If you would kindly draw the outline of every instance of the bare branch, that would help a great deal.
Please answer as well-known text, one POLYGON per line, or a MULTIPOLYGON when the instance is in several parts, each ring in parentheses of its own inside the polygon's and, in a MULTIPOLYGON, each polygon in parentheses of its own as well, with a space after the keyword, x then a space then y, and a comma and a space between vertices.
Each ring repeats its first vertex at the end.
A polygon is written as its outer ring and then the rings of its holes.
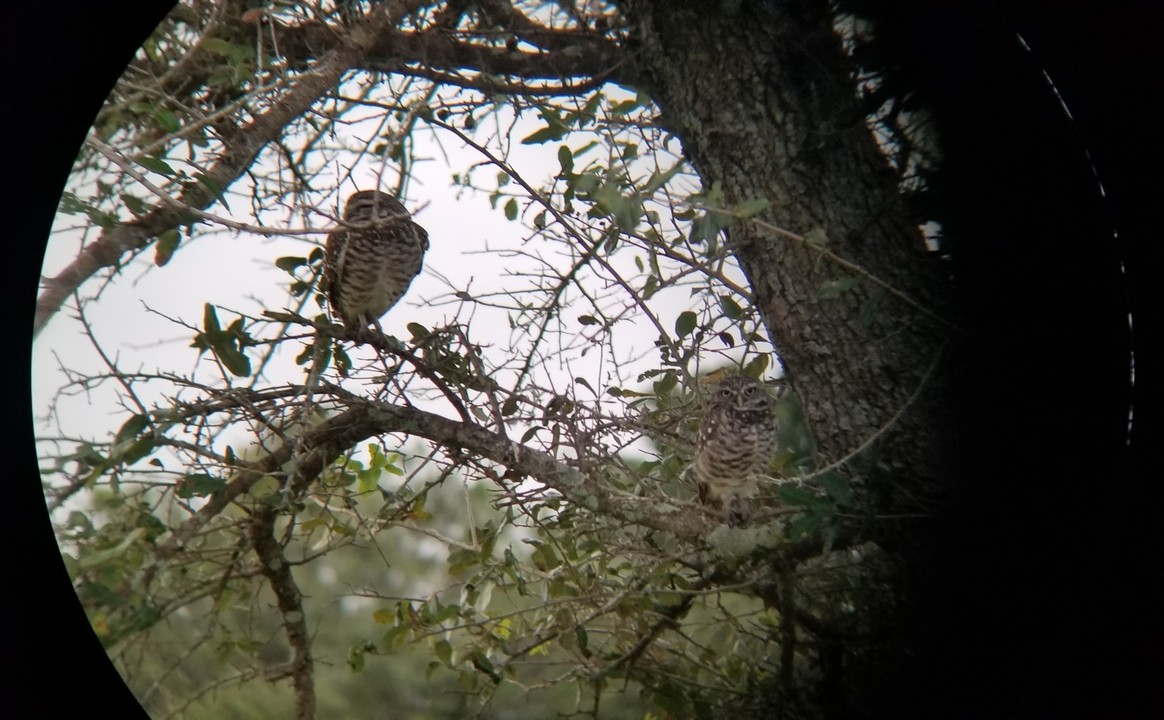
MULTIPOLYGON (((216 200, 217 194, 231 185, 250 167, 263 147, 277 139, 284 128, 294 119, 305 113, 323 96, 336 86, 344 73, 356 64, 361 54, 361 46, 352 42, 335 45, 311 70, 296 78, 290 90, 248 124, 224 135, 222 152, 200 182, 188 183, 177 199, 179 204, 160 202, 141 217, 103 231, 97 240, 84 248, 70 264, 53 278, 46 278, 36 308, 34 323, 34 338, 43 329, 68 297, 90 278, 104 268, 117 266, 125 254, 144 249, 161 233, 194 219, 182 206, 204 209, 216 200)), ((370 44, 373 38, 361 34, 365 43, 370 44)), ((379 23, 388 23, 392 19, 385 16, 379 23)))

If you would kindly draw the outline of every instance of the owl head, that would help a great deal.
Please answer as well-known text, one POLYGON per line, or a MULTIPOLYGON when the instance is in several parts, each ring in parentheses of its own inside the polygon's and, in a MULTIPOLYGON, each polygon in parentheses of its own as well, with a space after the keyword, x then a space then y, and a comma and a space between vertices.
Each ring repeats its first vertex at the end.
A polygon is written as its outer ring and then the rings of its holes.
POLYGON ((402 204, 393 196, 378 190, 367 190, 354 193, 347 200, 344 212, 344 220, 369 222, 374 218, 381 219, 401 219, 408 218, 409 214, 402 204))
POLYGON ((748 376, 739 375, 728 377, 718 382, 714 387, 712 402, 713 406, 728 408, 738 411, 761 411, 768 412, 772 405, 772 400, 762 383, 748 376))

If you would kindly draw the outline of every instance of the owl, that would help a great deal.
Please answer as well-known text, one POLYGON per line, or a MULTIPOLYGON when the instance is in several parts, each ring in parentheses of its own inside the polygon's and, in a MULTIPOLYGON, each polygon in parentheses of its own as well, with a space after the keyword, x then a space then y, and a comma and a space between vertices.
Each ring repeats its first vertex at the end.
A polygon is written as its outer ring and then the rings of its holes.
POLYGON ((328 235, 325 246, 324 275, 329 305, 348 330, 365 330, 370 323, 379 331, 379 320, 401 297, 422 268, 423 257, 429 246, 427 232, 412 220, 404 206, 392 196, 377 190, 358 191, 348 198, 343 215, 343 223, 354 226, 337 229, 328 235))
POLYGON ((767 474, 777 446, 777 431, 774 414, 773 400, 760 382, 747 376, 731 376, 716 384, 711 402, 699 429, 693 466, 701 501, 721 509, 730 526, 747 523, 751 513, 750 499, 757 492, 757 479, 767 474))

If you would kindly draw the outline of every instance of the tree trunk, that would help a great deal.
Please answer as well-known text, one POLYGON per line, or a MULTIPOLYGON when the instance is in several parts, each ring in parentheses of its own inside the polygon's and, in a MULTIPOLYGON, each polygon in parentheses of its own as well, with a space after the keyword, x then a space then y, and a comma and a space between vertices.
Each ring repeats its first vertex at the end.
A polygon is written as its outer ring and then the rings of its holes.
POLYGON ((908 219, 898 187, 899 176, 877 147, 855 90, 855 77, 825 2, 675 2, 669 0, 624 0, 638 72, 649 86, 643 88, 661 106, 663 125, 681 139, 707 190, 718 184, 729 208, 760 197, 772 203, 757 218, 736 221, 727 228, 732 247, 752 286, 756 303, 794 388, 800 398, 819 451, 818 468, 845 459, 857 459, 842 468, 844 475, 863 475, 872 522, 862 531, 892 552, 898 569, 891 593, 897 621, 875 620, 881 641, 842 645, 823 635, 817 688, 797 688, 802 703, 776 689, 777 702, 784 716, 797 716, 796 708, 816 707, 809 715, 841 713, 845 717, 878 691, 878 671, 896 657, 897 635, 883 631, 902 619, 916 567, 908 567, 910 526, 875 514, 919 514, 935 512, 926 501, 944 493, 952 426, 945 398, 947 367, 939 361, 953 326, 940 319, 945 281, 935 253, 928 252, 917 224, 908 219), (810 238, 810 243, 775 232, 773 227, 810 238))
POLYGON ((897 172, 887 164, 864 121, 849 64, 825 3, 811 1, 724 3, 625 0, 620 3, 630 19, 637 69, 650 85, 646 89, 662 109, 662 123, 678 136, 707 188, 720 183, 728 207, 759 198, 772 202, 758 219, 802 236, 827 237, 826 249, 916 301, 924 311, 814 249, 813 244, 790 239, 747 219, 729 226, 729 238, 754 291, 757 305, 802 403, 824 465, 847 456, 889 424, 877 461, 895 473, 925 482, 941 477, 939 445, 933 433, 945 425, 935 415, 935 381, 925 382, 950 328, 925 311, 939 315, 940 268, 927 254, 919 229, 906 218, 897 186, 897 172), (852 279, 856 284, 832 297, 852 279), (911 403, 910 398, 924 384, 923 392, 911 403))

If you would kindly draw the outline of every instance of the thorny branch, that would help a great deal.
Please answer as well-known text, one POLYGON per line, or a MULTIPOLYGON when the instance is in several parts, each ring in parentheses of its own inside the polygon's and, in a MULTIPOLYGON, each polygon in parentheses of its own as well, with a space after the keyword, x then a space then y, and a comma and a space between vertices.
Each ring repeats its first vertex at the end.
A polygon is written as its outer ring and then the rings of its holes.
POLYGON ((116 267, 123 255, 146 247, 161 233, 193 219, 181 206, 204 209, 214 202, 216 196, 209 187, 227 188, 250 167, 264 146, 275 139, 289 122, 305 112, 337 83, 342 75, 356 61, 359 49, 345 44, 339 47, 320 62, 318 66, 298 80, 291 90, 238 132, 224 138, 222 152, 217 160, 205 174, 205 181, 188 184, 178 197, 180 206, 162 201, 141 217, 103 231, 96 241, 82 249, 69 265, 54 277, 43 280, 43 289, 37 303, 34 325, 34 336, 40 332, 69 296, 84 282, 104 268, 116 267))
POLYGON ((307 430, 302 439, 303 455, 294 458, 288 478, 282 468, 293 460, 294 448, 286 444, 243 470, 197 512, 178 527, 158 549, 165 555, 178 550, 226 507, 266 475, 283 475, 295 494, 300 491, 346 450, 374 436, 402 432, 490 460, 506 467, 512 483, 524 477, 536 479, 571 502, 603 515, 617 517, 644 527, 673 534, 677 538, 701 545, 721 534, 741 533, 759 552, 784 558, 789 562, 809 557, 820 549, 820 541, 810 539, 790 544, 782 539, 784 523, 778 519, 765 526, 743 530, 720 529, 709 535, 707 522, 695 507, 662 509, 657 502, 623 493, 542 451, 509 440, 502 435, 470 423, 451 420, 426 411, 347 396, 348 409, 307 430), (764 546, 780 545, 779 550, 760 550, 764 546))
MULTIPOLYGON (((103 268, 117 268, 125 255, 142 250, 166 231, 197 220, 223 220, 201 214, 250 167, 265 146, 278 141, 284 129, 337 87, 345 73, 352 69, 428 77, 444 83, 497 90, 496 82, 483 77, 513 77, 522 82, 507 85, 504 91, 531 93, 578 92, 579 83, 566 83, 555 91, 520 83, 542 79, 587 78, 588 84, 628 79, 625 54, 615 41, 593 32, 544 28, 505 3, 490 2, 485 8, 525 40, 541 48, 536 52, 515 52, 502 45, 494 47, 477 38, 435 27, 409 32, 398 29, 403 18, 423 5, 416 2, 386 2, 387 10, 370 12, 367 21, 348 33, 316 21, 290 27, 274 22, 271 31, 275 47, 302 73, 292 79, 288 89, 249 122, 237 126, 226 118, 219 122, 222 146, 217 159, 198 181, 186 183, 177 198, 163 200, 133 220, 115 223, 84 249, 59 273, 43 280, 34 323, 34 337, 40 333, 70 295, 103 268), (461 74, 466 71, 479 74, 469 77, 461 74)), ((235 31, 244 18, 230 18, 228 23, 235 31)), ((90 138, 89 143, 106 154, 100 141, 90 138)), ((251 226, 223 225, 253 231, 251 226)))

